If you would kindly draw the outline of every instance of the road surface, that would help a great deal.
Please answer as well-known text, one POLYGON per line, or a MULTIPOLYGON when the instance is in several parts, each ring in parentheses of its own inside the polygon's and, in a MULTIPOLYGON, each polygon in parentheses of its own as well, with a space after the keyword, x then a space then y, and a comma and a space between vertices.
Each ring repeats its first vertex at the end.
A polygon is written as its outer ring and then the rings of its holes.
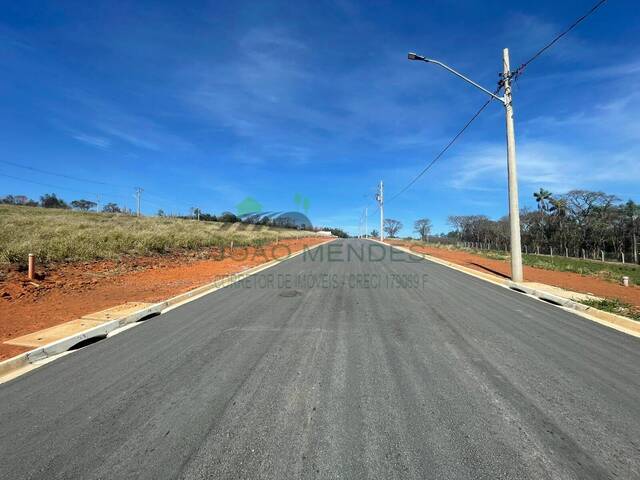
POLYGON ((0 477, 10 479, 37 478, 189 478, 354 478, 535 479, 640 478, 640 341, 552 306, 441 266, 363 240, 337 241, 314 251, 315 257, 299 256, 233 286, 204 297, 108 339, 75 352, 0 386, 0 477))

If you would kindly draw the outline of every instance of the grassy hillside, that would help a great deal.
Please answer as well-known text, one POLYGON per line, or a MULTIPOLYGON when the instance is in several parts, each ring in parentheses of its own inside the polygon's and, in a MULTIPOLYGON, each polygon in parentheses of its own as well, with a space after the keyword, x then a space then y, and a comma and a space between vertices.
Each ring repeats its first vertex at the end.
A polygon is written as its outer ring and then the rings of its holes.
POLYGON ((25 263, 29 252, 37 255, 38 261, 72 261, 116 258, 125 254, 142 255, 167 252, 178 249, 196 249, 215 246, 228 246, 232 240, 236 246, 259 246, 280 239, 315 235, 311 232, 298 232, 294 230, 238 224, 229 224, 157 217, 139 218, 115 214, 77 212, 66 210, 0 205, 0 264, 25 263))

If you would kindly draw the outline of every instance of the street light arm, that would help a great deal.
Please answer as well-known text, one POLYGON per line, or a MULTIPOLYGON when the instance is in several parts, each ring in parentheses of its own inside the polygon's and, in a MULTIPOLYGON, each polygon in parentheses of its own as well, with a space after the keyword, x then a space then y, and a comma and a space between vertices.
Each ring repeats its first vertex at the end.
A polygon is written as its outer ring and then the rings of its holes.
POLYGON ((496 99, 504 104, 505 102, 504 97, 497 96, 497 95, 478 84, 467 77, 460 73, 443 63, 436 60, 427 58, 423 56, 413 53, 409 53, 408 58, 411 60, 418 60, 423 61, 427 63, 433 63, 443 68, 457 76, 496 99))

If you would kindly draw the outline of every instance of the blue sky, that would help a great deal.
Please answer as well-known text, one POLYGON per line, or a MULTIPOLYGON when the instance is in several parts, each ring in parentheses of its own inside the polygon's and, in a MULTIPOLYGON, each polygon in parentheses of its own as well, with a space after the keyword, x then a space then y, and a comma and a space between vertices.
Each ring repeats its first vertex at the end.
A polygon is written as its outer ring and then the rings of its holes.
MULTIPOLYGON (((485 100, 483 94, 434 66, 406 60, 407 51, 415 51, 446 62, 489 88, 495 87, 503 47, 510 47, 512 66, 517 66, 592 5, 592 0, 521 2, 435 0, 426 2, 322 0, 310 2, 4 2, 0 20, 0 89, 4 101, 0 121, 1 161, 66 175, 58 177, 0 162, 0 194, 26 194, 33 197, 52 190, 68 200, 101 196, 101 200, 133 206, 133 186, 144 187, 143 212, 153 215, 158 209, 186 213, 192 205, 214 213, 232 209, 249 195, 269 210, 295 210, 294 194, 309 198, 309 216, 315 224, 338 226, 355 233, 364 205, 373 209, 376 183, 384 179, 387 197, 402 188, 440 150, 485 100)), ((574 188, 597 189, 640 201, 640 45, 637 40, 640 15, 636 0, 612 0, 527 68, 514 90, 521 204, 533 206, 532 192, 543 186, 557 194, 574 188)), ((413 220, 428 216, 438 231, 446 231, 448 214, 484 214, 497 218, 507 212, 504 118, 500 104, 490 105, 457 145, 408 191, 386 206, 386 215, 404 222, 403 235, 411 234, 413 220)))

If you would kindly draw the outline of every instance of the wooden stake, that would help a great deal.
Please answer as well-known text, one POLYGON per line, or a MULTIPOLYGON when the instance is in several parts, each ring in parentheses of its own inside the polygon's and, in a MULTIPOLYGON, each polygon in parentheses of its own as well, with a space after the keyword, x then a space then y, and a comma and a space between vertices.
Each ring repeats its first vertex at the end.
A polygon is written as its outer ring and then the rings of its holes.
POLYGON ((34 279, 35 271, 35 257, 31 252, 28 256, 28 277, 29 281, 34 279))

